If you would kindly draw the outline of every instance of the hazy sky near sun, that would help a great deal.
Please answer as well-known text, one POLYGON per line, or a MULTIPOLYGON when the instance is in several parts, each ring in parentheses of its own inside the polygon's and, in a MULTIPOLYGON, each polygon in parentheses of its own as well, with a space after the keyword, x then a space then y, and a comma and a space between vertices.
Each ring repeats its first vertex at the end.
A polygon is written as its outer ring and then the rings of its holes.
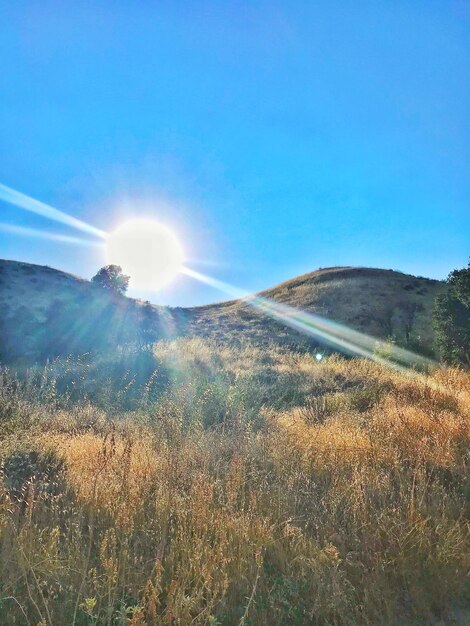
MULTIPOLYGON (((470 251, 470 1, 355 1, 342 0, 263 2, 198 1, 138 2, 133 1, 69 2, 0 0, 0 182, 60 209, 107 232, 127 218, 137 216, 157 218, 177 231, 194 269, 249 290, 259 290, 306 271, 333 265, 369 265, 442 278, 453 268, 466 265, 470 251)), ((48 265, 90 278, 106 260, 99 248, 76 245, 61 237, 50 240, 20 235, 17 226, 76 237, 77 231, 0 202, 0 222, 14 227, 0 232, 0 257, 48 265)), ((178 306, 220 300, 221 294, 184 276, 159 293, 147 296, 154 302, 178 306)))

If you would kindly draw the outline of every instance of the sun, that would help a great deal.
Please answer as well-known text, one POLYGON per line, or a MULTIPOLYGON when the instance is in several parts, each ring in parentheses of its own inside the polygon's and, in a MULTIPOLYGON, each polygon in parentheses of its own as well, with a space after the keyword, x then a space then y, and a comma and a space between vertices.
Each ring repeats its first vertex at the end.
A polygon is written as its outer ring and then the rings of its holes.
POLYGON ((181 270, 184 259, 183 249, 176 235, 167 227, 151 219, 133 219, 122 224, 106 238, 106 250, 108 263, 122 266, 123 273, 130 275, 130 286, 150 290, 157 290, 170 282, 181 270))

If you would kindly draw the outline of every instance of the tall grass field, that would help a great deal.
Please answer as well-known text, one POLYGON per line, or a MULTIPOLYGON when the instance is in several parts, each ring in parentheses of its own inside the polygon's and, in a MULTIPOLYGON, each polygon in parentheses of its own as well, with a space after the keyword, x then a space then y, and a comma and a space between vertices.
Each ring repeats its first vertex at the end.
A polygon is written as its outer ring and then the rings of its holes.
POLYGON ((328 356, 318 361, 314 355, 275 346, 260 349, 247 343, 235 348, 199 338, 157 343, 153 350, 141 350, 110 361, 62 360, 21 372, 3 369, 0 378, 0 622, 1 626, 170 625, 304 625, 338 626, 469 623, 470 515, 469 453, 470 449, 469 372, 442 367, 429 373, 401 373, 369 361, 328 356))

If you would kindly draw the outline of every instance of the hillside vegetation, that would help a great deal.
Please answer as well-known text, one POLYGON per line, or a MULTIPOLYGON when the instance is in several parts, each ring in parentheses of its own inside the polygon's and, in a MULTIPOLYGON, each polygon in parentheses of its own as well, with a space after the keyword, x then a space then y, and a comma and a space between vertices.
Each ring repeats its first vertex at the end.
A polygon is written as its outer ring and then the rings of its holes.
POLYGON ((58 362, 20 377, 4 369, 0 378, 0 454, 4 479, 0 488, 0 612, 2 624, 82 625, 103 624, 162 625, 355 625, 468 624, 468 575, 470 556, 468 463, 470 449, 469 374, 457 369, 437 369, 432 375, 400 374, 369 361, 330 356, 319 362, 312 355, 272 344, 268 349, 248 342, 237 347, 199 338, 157 343, 152 351, 144 350, 133 367, 144 364, 147 372, 138 382, 108 363, 58 362))

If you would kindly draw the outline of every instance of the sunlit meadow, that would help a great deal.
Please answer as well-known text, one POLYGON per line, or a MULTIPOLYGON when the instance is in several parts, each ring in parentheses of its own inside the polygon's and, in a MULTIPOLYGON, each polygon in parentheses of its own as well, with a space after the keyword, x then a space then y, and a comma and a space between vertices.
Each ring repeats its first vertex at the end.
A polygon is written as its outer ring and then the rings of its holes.
POLYGON ((116 624, 149 625, 172 624, 269 625, 302 624, 335 625, 430 624, 455 613, 467 595, 470 557, 468 461, 470 447, 469 374, 459 369, 441 368, 419 377, 396 372, 370 361, 329 356, 318 362, 315 356, 273 346, 263 350, 248 344, 235 348, 203 339, 178 339, 132 355, 142 366, 128 373, 129 353, 120 362, 61 361, 19 376, 4 369, 1 376, 1 454, 4 479, 0 501, 0 606, 3 624, 116 624))

